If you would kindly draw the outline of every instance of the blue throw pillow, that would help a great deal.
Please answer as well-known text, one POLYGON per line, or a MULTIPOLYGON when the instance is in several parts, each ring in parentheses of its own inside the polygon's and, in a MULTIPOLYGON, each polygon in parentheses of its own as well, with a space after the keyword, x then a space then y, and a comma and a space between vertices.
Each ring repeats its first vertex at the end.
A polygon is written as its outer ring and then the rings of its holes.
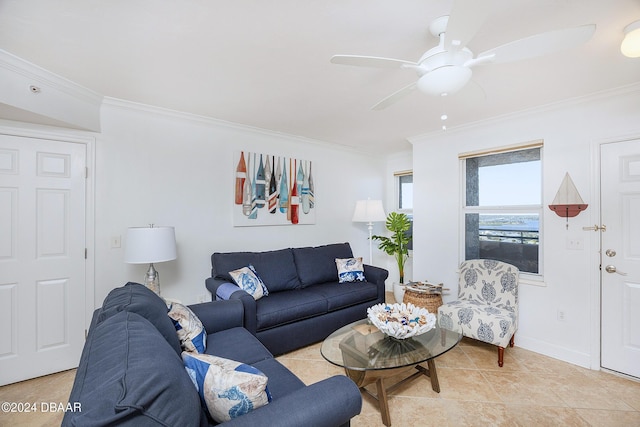
POLYGON ((187 307, 179 303, 172 302, 169 306, 169 310, 168 315, 173 321, 182 349, 189 352, 204 353, 206 348, 206 343, 207 333, 200 319, 187 307))
POLYGON ((183 352, 182 356, 185 368, 194 384, 203 403, 210 415, 216 422, 221 423, 241 416, 270 402, 271 398, 267 386, 268 379, 261 371, 247 364, 207 354, 195 354, 183 352))

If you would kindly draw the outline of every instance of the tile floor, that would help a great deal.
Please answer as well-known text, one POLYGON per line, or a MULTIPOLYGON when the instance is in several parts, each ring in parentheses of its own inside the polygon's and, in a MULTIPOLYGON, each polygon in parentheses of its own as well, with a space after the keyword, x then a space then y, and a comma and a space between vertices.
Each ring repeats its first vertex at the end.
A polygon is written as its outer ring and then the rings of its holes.
MULTIPOLYGON (((389 399, 392 426, 437 426, 640 426, 640 383, 604 372, 594 371, 549 358, 517 347, 506 349, 504 368, 497 367, 497 351, 495 347, 464 338, 459 345, 438 359, 436 363, 441 389, 440 393, 433 392, 428 378, 419 378, 393 391, 389 399)), ((320 345, 316 344, 279 357, 278 360, 294 372, 307 384, 312 383, 332 375, 344 373, 341 369, 323 360, 319 351, 320 345)), ((364 392, 362 413, 351 421, 353 427, 383 426, 375 400, 364 392)))
MULTIPOLYGON (((432 391, 428 377, 419 378, 394 390, 389 398, 392 425, 400 427, 445 426, 608 426, 614 427, 640 426, 640 383, 608 373, 586 369, 550 358, 516 347, 506 349, 504 368, 497 367, 497 348, 464 338, 458 346, 436 360, 441 393, 432 391)), ((73 381, 75 369, 0 388, 0 402, 51 402, 66 403, 73 381)), ((279 361, 289 368, 307 384, 313 383, 336 374, 343 374, 343 370, 325 361, 320 354, 320 343, 278 357, 279 361)), ((0 412, 0 426, 53 426, 61 424, 62 412, 39 412, 32 414, 15 414, 0 412)), ((364 392, 362 413, 351 421, 353 427, 366 427, 383 426, 375 400, 364 392)))

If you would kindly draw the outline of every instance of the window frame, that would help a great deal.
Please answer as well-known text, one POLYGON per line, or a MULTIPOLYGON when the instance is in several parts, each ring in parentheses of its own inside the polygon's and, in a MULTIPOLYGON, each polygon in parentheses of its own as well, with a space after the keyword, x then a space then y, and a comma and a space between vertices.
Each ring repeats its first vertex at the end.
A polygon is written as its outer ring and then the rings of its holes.
MULTIPOLYGON (((399 213, 405 213, 408 217, 411 222, 411 227, 408 233, 412 236, 412 238, 408 246, 409 253, 412 254, 413 252, 413 220, 414 222, 413 208, 409 209, 400 209, 400 195, 401 191, 400 178, 403 176, 412 176, 412 184, 413 182, 413 170, 405 170, 403 171, 394 172, 394 203, 395 211, 399 213)), ((412 200, 412 207, 414 201, 412 200)), ((413 199, 413 193, 411 198, 413 199)))
MULTIPOLYGON (((405 213, 411 216, 413 215, 413 208, 409 209, 403 209, 400 207, 401 191, 400 181, 402 176, 413 176, 413 170, 407 170, 403 171, 394 172, 394 205, 397 212, 405 213)), ((413 199, 412 201, 412 207, 413 205, 413 199)), ((413 183, 413 177, 412 180, 413 183)))
POLYGON ((543 173, 544 167, 544 148, 542 139, 523 144, 501 147, 493 149, 459 154, 460 192, 460 213, 459 224, 460 230, 459 237, 459 258, 461 263, 466 257, 466 214, 503 214, 507 213, 520 214, 531 213, 538 214, 538 273, 520 271, 521 283, 525 283, 540 286, 545 286, 544 281, 544 223, 543 219, 544 209, 543 199, 544 191, 543 173), (488 206, 467 206, 467 198, 466 159, 503 153, 527 150, 538 147, 540 151, 540 205, 510 205, 488 206))

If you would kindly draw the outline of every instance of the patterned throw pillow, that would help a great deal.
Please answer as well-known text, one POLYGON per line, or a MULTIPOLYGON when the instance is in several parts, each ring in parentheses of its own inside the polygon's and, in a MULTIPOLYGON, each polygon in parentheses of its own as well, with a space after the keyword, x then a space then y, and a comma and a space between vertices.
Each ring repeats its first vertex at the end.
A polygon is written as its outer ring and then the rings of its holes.
POLYGON ((229 274, 239 287, 251 295, 257 300, 264 296, 268 296, 268 291, 262 280, 257 273, 253 265, 249 264, 248 266, 229 272, 229 274))
POLYGON ((221 423, 243 415, 268 403, 272 400, 267 387, 268 378, 259 370, 249 365, 207 354, 195 354, 183 352, 182 356, 185 367, 210 415, 216 422, 221 423))
POLYGON ((363 281, 367 281, 364 275, 364 269, 363 265, 362 256, 357 258, 350 258, 342 259, 336 258, 335 260, 338 272, 339 282, 340 283, 363 281))
POLYGON ((205 329, 199 318, 187 307, 179 303, 170 302, 168 316, 172 319, 183 350, 195 353, 204 353, 206 346, 206 340, 207 334, 205 329))

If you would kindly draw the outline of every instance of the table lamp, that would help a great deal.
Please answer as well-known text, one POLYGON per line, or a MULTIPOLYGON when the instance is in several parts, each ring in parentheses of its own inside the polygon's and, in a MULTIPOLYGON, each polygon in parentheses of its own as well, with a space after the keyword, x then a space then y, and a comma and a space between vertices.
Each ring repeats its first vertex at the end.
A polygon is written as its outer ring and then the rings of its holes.
POLYGON ((125 262, 132 264, 150 264, 144 279, 143 284, 160 296, 160 291, 159 274, 154 267, 154 263, 164 262, 177 259, 175 233, 174 227, 156 227, 152 224, 148 227, 134 227, 128 228, 126 238, 125 262))
POLYGON ((381 222, 386 221, 386 215, 384 211, 383 205, 381 200, 374 200, 368 199, 366 200, 361 200, 357 201, 352 221, 355 222, 364 222, 368 224, 369 238, 369 264, 372 264, 372 238, 373 222, 381 222))

